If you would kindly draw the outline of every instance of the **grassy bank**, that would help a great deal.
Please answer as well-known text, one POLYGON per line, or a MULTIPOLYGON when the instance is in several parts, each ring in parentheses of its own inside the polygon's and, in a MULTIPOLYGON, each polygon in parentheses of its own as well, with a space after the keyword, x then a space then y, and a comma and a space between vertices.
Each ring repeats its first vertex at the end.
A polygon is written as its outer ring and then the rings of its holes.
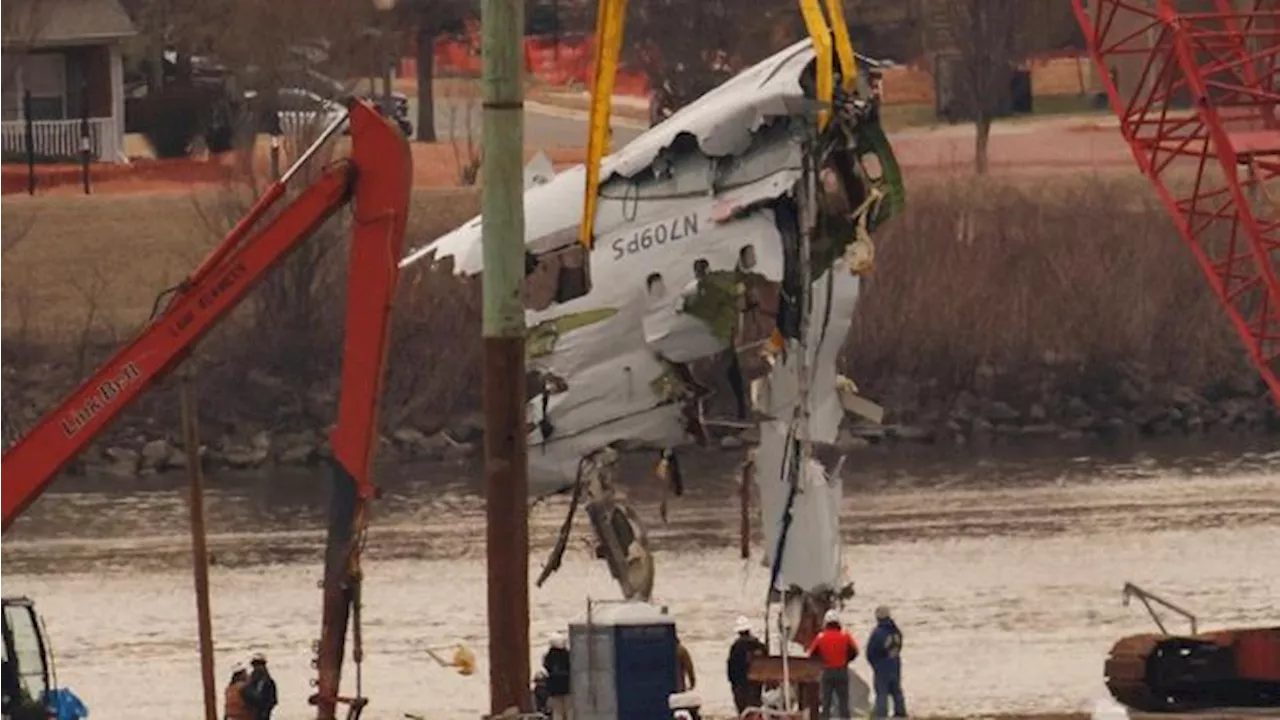
MULTIPOLYGON (((1072 370, 1084 382, 1098 382, 1130 368, 1154 381, 1202 387, 1246 371, 1242 351, 1192 257, 1143 179, 1081 178, 1077 180, 1050 179, 1037 184, 963 183, 924 186, 911 194, 908 211, 878 241, 877 265, 857 315, 846 358, 854 374, 874 383, 898 375, 927 381, 942 393, 956 392, 976 382, 976 375, 1034 370, 1045 364, 1072 370)), ((1032 388, 1014 385, 1005 389, 1011 400, 1032 388)))
MULTIPOLYGON (((1035 184, 941 183, 912 186, 908 212, 878 236, 876 268, 868 281, 844 357, 845 372, 889 410, 889 421, 916 440, 1020 433, 1195 432, 1211 427, 1257 431, 1276 419, 1208 287, 1143 181, 1082 177, 1035 184)), ((6 199, 3 304, 6 403, 27 424, 148 319, 157 292, 178 282, 242 210, 248 200, 222 191, 197 195, 6 199)), ((278 433, 312 433, 332 419, 341 339, 342 276, 339 249, 345 236, 341 217, 271 278, 232 319, 210 335, 199 355, 206 416, 239 443, 263 427, 278 433)), ((389 435, 407 427, 429 434, 479 407, 479 282, 458 279, 431 268, 416 265, 404 276, 398 308, 385 415, 389 435)), ((454 227, 478 211, 476 190, 415 192, 408 242, 419 245, 454 227)), ((175 402, 163 387, 122 423, 116 437, 172 435, 175 402)))

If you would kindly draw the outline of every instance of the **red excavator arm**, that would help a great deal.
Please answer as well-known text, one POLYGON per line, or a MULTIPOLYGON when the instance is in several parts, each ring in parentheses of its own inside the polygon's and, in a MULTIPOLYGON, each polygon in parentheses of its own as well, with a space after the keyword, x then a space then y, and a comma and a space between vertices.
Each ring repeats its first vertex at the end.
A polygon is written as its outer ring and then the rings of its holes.
POLYGON ((218 321, 227 315, 269 271, 347 202, 354 203, 353 236, 350 246, 345 340, 338 417, 331 439, 337 473, 326 564, 324 620, 317 667, 320 675, 315 701, 324 717, 333 717, 348 616, 353 603, 358 603, 358 547, 368 504, 374 494, 371 473, 393 295, 395 291, 412 184, 412 161, 404 135, 366 102, 355 99, 348 104, 352 155, 331 165, 288 204, 268 217, 268 213, 284 197, 287 183, 324 142, 338 130, 345 120, 335 121, 280 180, 270 186, 214 252, 179 286, 176 296, 158 317, 3 455, 3 531, 51 484, 58 472, 145 390, 174 368, 218 321))

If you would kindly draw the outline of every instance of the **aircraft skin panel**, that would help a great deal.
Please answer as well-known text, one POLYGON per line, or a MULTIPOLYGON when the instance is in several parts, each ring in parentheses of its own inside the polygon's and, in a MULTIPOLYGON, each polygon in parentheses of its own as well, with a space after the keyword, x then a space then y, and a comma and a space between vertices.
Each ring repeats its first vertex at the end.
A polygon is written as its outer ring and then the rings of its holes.
MULTIPOLYGON (((833 391, 837 386, 837 364, 850 328, 859 296, 861 280, 851 272, 847 263, 842 259, 813 283, 814 308, 808 334, 808 363, 814 388, 831 388, 833 392, 815 391, 809 394, 809 437, 814 443, 835 443, 845 411, 839 394, 833 391)), ((781 420, 789 420, 799 401, 799 346, 797 342, 767 376, 752 384, 757 408, 768 416, 781 420)))
POLYGON ((610 317, 559 336, 550 355, 531 360, 530 367, 566 380, 566 389, 544 400, 540 395, 530 401, 531 421, 535 426, 545 417, 554 429, 551 441, 544 444, 539 430, 534 430, 529 442, 541 445, 539 462, 550 468, 568 468, 569 475, 559 480, 572 481, 582 441, 559 442, 556 436, 578 435, 607 423, 622 423, 630 415, 645 416, 623 436, 616 427, 607 428, 613 437, 663 447, 687 444, 693 439, 684 428, 683 402, 674 404, 671 412, 654 414, 649 412, 666 400, 653 385, 670 370, 662 361, 686 362, 693 357, 707 357, 727 349, 727 343, 713 337, 705 322, 679 310, 683 299, 696 291, 695 261, 706 260, 708 273, 735 271, 742 259, 744 246, 755 249, 753 265, 766 280, 779 281, 782 273, 782 240, 771 211, 757 210, 745 216, 717 223, 712 217, 715 198, 704 198, 698 207, 648 225, 635 225, 630 236, 616 239, 625 243, 619 259, 603 241, 591 255, 592 290, 582 297, 528 316, 531 326, 590 307, 612 307, 618 311, 610 317), (685 232, 689 236, 659 244, 663 231, 670 238, 685 232), (664 416, 673 427, 661 429, 654 422, 664 416), (566 453, 566 458, 546 457, 566 453))
MULTIPOLYGON (((791 509, 792 517, 783 552, 783 560, 776 588, 798 587, 812 593, 821 589, 836 589, 841 585, 842 573, 840 548, 839 515, 842 498, 842 483, 839 477, 829 479, 821 463, 811 458, 801 475, 800 487, 791 509)), ((756 452, 756 483, 759 491, 764 553, 762 564, 767 567, 772 566, 783 524, 783 518, 791 488, 784 466, 789 462, 786 421, 761 422, 761 440, 756 452)))

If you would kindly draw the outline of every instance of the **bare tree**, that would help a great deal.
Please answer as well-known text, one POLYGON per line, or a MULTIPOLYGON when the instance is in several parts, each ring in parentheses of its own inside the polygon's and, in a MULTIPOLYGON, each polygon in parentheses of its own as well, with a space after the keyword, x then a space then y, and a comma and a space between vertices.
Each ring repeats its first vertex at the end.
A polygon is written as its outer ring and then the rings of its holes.
POLYGON ((960 115, 973 118, 976 128, 975 151, 975 171, 981 175, 988 171, 988 153, 991 127, 994 119, 1006 113, 1011 101, 1011 86, 1017 62, 1021 59, 1017 33, 1027 0, 943 0, 938 17, 944 27, 933 42, 944 47, 938 50, 951 49, 955 72, 954 78, 960 115))
POLYGON ((480 111, 477 93, 465 91, 448 99, 447 122, 449 140, 453 153, 457 183, 463 186, 472 186, 477 183, 482 159, 482 152, 476 126, 480 111))
POLYGON ((1011 110, 1014 73, 1020 64, 1037 52, 1076 45, 1079 41, 1079 33, 1072 18, 1070 4, 1054 0, 940 0, 928 25, 932 37, 925 43, 934 53, 951 57, 959 115, 972 119, 976 127, 975 150, 975 169, 980 175, 988 171, 990 130, 993 121, 1011 110))
POLYGON ((707 0, 693 4, 680 0, 632 0, 628 6, 626 61, 642 68, 655 90, 666 86, 671 111, 677 109, 712 89, 739 70, 803 36, 803 22, 792 0, 758 0, 747 13, 736 0, 707 0))
POLYGON ((4 56, 2 80, 5 87, 13 87, 13 83, 21 77, 25 57, 33 48, 48 22, 50 3, 33 0, 6 0, 0 7, 0 31, 2 31, 4 56))
POLYGON ((218 29, 208 37, 208 49, 236 73, 253 66, 261 77, 277 79, 303 65, 322 65, 329 74, 345 80, 369 53, 369 39, 357 30, 375 23, 375 10, 371 2, 352 2, 348 0, 276 0, 266 3, 255 0, 228 0, 227 14, 214 26, 218 29), (320 62, 305 59, 305 50, 321 57, 320 62))
MULTIPOLYGON (((229 332, 243 331, 264 341, 236 347, 234 358, 275 376, 300 393, 324 378, 332 376, 338 360, 336 348, 340 345, 346 285, 344 279, 350 215, 337 212, 268 273, 250 295, 229 332)), ((193 206, 213 241, 219 243, 229 230, 243 218, 262 190, 260 178, 250 172, 215 193, 192 193, 193 206)), ((292 163, 316 138, 321 130, 318 118, 287 134, 281 147, 282 163, 292 163)), ((290 199, 304 190, 335 157, 334 142, 328 142, 300 171, 299 176, 287 192, 290 199)))
POLYGON ((443 35, 462 32, 464 19, 476 14, 475 5, 467 0, 405 0, 396 6, 408 24, 413 28, 417 75, 417 115, 415 125, 415 139, 420 142, 435 142, 437 138, 435 123, 435 99, 433 89, 434 69, 434 50, 436 40, 443 35))
POLYGON ((138 32, 138 38, 130 43, 129 54, 142 59, 147 72, 149 91, 160 91, 165 85, 165 51, 171 49, 176 53, 177 77, 181 79, 190 75, 190 59, 195 54, 209 51, 214 38, 218 35, 236 0, 121 0, 121 4, 130 16, 138 32))

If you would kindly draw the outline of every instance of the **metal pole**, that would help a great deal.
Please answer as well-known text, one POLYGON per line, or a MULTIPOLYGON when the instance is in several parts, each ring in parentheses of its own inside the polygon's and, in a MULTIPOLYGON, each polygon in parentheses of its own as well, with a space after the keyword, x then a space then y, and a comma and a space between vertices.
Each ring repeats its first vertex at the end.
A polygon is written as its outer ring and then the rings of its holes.
MULTIPOLYGON (((274 133, 270 135, 269 154, 269 171, 272 182, 280 181, 282 178, 279 171, 280 155, 280 135, 274 133)), ((300 167, 296 162, 293 168, 300 167)))
POLYGON ((742 467, 741 474, 740 501, 741 510, 740 521, 740 553, 741 559, 749 559, 750 553, 750 504, 751 490, 750 486, 753 479, 755 466, 754 457, 755 450, 751 450, 742 467))
MULTIPOLYGON (((396 62, 396 53, 391 50, 391 43, 385 44, 382 62, 383 68, 383 95, 381 105, 384 116, 391 118, 393 105, 393 78, 396 62)), ((384 38, 389 38, 391 34, 389 30, 384 33, 384 38)))
POLYGON ((34 196, 36 186, 34 132, 32 113, 32 98, 29 89, 23 92, 23 111, 25 123, 25 141, 28 169, 28 194, 34 196))
POLYGON ((184 373, 181 380, 181 409, 184 443, 186 449, 190 478, 189 504, 192 541, 194 576, 198 618, 198 627, 205 713, 205 720, 217 720, 217 709, 209 591, 208 562, 203 501, 202 474, 199 452, 199 437, 194 388, 189 374, 184 373))
POLYGON ((786 614, 787 590, 783 589, 781 593, 779 620, 782 675, 781 687, 784 712, 790 713, 792 707, 791 703, 790 670, 789 665, 790 645, 792 634, 786 614))
POLYGON ((88 83, 82 80, 80 97, 81 107, 80 130, 80 151, 82 166, 82 176, 83 194, 90 195, 90 163, 92 148, 88 118, 89 113, 88 104, 88 83))
POLYGON ((525 712, 531 710, 528 686, 530 674, 527 497, 528 491, 525 407, 524 310, 520 291, 524 273, 523 149, 523 0, 482 0, 483 106, 483 296, 485 456, 487 523, 488 607, 491 711, 496 714, 514 706, 525 712))

